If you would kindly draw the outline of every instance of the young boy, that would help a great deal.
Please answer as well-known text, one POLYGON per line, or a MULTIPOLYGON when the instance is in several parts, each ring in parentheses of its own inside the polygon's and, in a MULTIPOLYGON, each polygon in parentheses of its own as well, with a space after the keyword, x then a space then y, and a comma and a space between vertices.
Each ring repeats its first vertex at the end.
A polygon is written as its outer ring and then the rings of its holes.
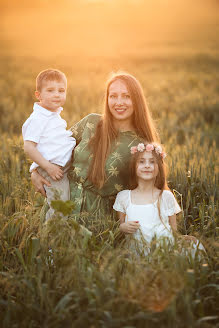
POLYGON ((53 215, 54 211, 51 206, 51 202, 58 194, 60 199, 64 201, 69 200, 70 195, 69 182, 67 176, 67 171, 69 167, 72 153, 76 143, 75 139, 72 136, 72 132, 66 129, 66 121, 61 118, 60 113, 64 109, 60 106, 64 105, 66 99, 67 81, 65 74, 58 70, 54 69, 48 69, 39 73, 36 79, 36 88, 35 95, 39 102, 34 103, 33 112, 25 122, 22 127, 22 131, 24 143, 24 150, 33 162, 30 168, 30 172, 37 168, 38 172, 51 183, 51 187, 44 185, 48 201, 50 208, 46 215, 46 221, 53 215))

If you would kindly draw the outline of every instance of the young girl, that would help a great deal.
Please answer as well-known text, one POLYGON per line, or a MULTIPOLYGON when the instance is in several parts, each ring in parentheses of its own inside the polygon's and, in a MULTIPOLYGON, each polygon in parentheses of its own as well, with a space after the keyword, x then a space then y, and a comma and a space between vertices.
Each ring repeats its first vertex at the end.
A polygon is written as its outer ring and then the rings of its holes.
MULTIPOLYGON (((159 144, 155 143, 145 144, 141 143, 136 146, 131 148, 131 152, 132 156, 130 173, 131 177, 131 190, 124 190, 118 193, 113 207, 118 213, 120 221, 120 230, 127 234, 133 234, 135 240, 139 241, 144 240, 148 245, 154 238, 163 240, 166 236, 168 241, 174 241, 174 234, 177 234, 176 213, 182 212, 172 192, 168 189, 165 170, 164 159, 166 155, 159 144)), ((196 238, 191 236, 182 236, 186 239, 193 241, 192 246, 193 250, 197 248, 197 242, 196 238)), ((198 246, 199 249, 204 249, 200 243, 198 246)))

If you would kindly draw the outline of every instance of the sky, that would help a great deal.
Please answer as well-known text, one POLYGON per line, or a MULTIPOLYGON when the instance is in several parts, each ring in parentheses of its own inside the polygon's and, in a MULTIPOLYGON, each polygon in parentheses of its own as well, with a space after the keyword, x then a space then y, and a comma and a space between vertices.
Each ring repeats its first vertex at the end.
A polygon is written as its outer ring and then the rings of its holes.
POLYGON ((2 54, 15 56, 58 56, 75 54, 77 56, 116 56, 128 53, 133 54, 143 52, 153 53, 166 48, 178 51, 183 48, 192 51, 196 46, 207 50, 206 46, 218 52, 219 18, 219 1, 215 0, 134 0, 40 0, 36 1, 14 0, 8 2, 1 0, 0 41, 3 45, 0 50, 2 54))

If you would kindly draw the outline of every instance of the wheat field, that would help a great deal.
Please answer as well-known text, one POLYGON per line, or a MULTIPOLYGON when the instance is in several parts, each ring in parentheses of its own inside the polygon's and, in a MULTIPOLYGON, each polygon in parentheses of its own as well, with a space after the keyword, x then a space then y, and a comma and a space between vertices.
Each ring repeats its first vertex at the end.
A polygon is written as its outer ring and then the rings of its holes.
MULTIPOLYGON (((122 27, 115 42, 107 43, 103 35, 101 40, 92 39, 96 46, 99 41, 106 43, 85 54, 78 45, 78 54, 71 49, 64 55, 60 53, 56 56, 42 55, 30 55, 30 49, 34 49, 35 43, 31 42, 22 50, 24 39, 20 38, 21 46, 17 43, 12 46, 1 37, 4 46, 1 50, 0 107, 0 155, 0 315, 2 327, 108 327, 112 328, 127 327, 210 328, 219 327, 219 292, 218 278, 219 272, 218 253, 218 211, 219 79, 219 46, 215 34, 218 29, 217 25, 202 42, 196 38, 196 42, 177 40, 167 43, 158 39, 155 44, 149 39, 146 47, 139 35, 131 35, 135 50, 130 45, 127 39, 122 39, 127 51, 117 52, 113 46, 121 39, 122 27), (43 224, 41 210, 45 199, 32 188, 29 171, 30 161, 25 157, 21 134, 22 124, 31 113, 34 100, 35 78, 39 71, 48 67, 55 67, 65 72, 68 80, 68 93, 63 115, 69 127, 86 115, 93 112, 101 113, 106 80, 111 71, 124 70, 136 76, 142 84, 148 104, 167 152, 168 176, 169 185, 183 209, 183 215, 177 220, 181 234, 192 234, 198 237, 205 246, 206 252, 204 256, 193 258, 188 255, 182 255, 179 245, 152 246, 151 252, 147 257, 134 254, 127 250, 118 230, 118 224, 109 217, 91 221, 88 216, 66 220, 60 219, 58 212, 56 218, 46 226, 43 224)), ((91 8, 91 0, 85 18, 91 8)), ((96 25, 95 34, 101 26, 96 25)), ((17 33, 21 33, 22 25, 17 33)), ((80 42, 76 39, 76 47, 80 42)), ((83 24, 82 18, 77 19, 83 24)), ((11 39, 14 32, 10 31, 11 39)))

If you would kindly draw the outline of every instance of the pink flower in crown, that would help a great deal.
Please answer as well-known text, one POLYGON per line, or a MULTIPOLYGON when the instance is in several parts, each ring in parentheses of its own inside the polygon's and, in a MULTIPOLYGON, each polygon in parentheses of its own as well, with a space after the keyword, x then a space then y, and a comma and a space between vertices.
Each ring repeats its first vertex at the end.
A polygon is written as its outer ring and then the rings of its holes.
POLYGON ((137 149, 139 152, 143 152, 145 149, 145 145, 143 143, 139 143, 137 147, 137 149))
POLYGON ((146 147, 146 151, 150 151, 154 150, 154 145, 150 144, 147 144, 146 147))
POLYGON ((131 154, 135 154, 137 151, 137 146, 133 146, 135 147, 131 147, 131 154))

